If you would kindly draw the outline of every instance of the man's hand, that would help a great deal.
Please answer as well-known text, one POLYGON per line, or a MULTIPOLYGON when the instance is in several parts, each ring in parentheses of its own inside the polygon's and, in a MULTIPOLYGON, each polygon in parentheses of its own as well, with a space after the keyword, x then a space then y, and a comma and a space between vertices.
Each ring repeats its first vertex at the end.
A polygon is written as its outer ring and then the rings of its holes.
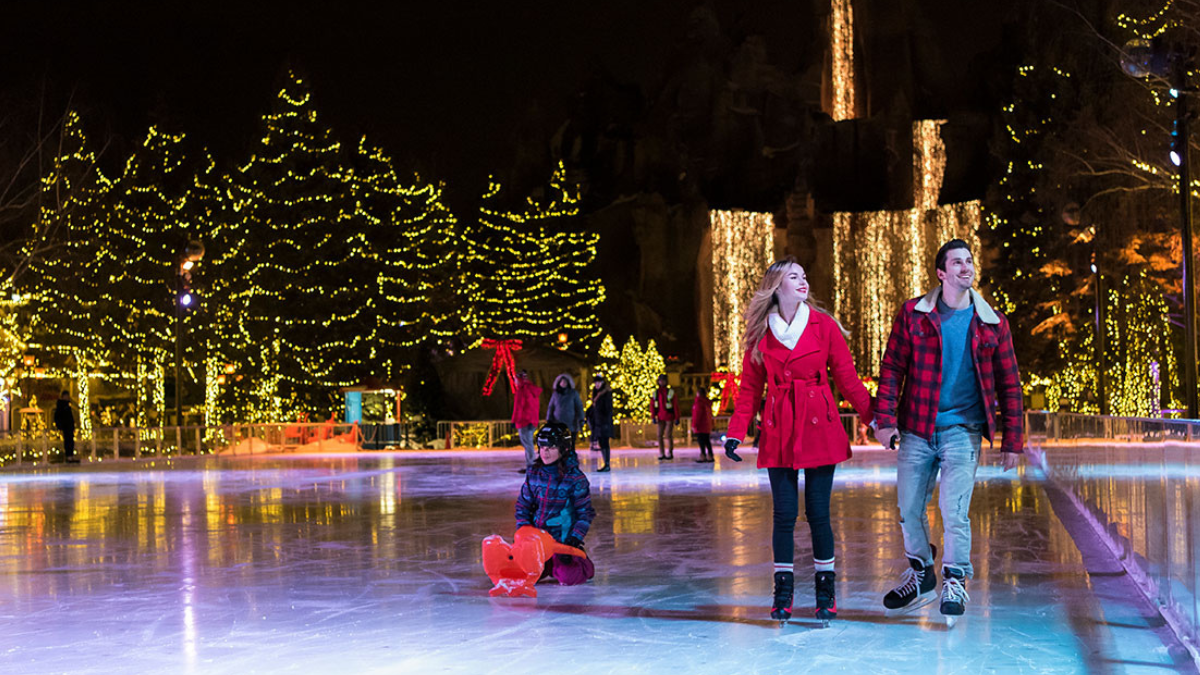
POLYGON ((1006 472, 1011 469, 1015 469, 1020 463, 1023 456, 1021 453, 1007 452, 1001 452, 1003 471, 1006 472))
POLYGON ((899 431, 895 428, 887 427, 874 430, 874 436, 885 448, 892 449, 896 449, 896 444, 899 439, 899 431))

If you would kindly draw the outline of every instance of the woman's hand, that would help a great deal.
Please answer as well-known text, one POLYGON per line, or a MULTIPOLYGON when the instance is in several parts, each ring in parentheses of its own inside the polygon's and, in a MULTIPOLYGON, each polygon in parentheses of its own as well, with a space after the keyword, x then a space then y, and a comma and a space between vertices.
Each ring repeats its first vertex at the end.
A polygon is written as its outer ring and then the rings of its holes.
POLYGON ((736 462, 741 462, 742 458, 736 453, 736 449, 740 444, 740 440, 729 438, 725 442, 724 447, 726 456, 736 462))

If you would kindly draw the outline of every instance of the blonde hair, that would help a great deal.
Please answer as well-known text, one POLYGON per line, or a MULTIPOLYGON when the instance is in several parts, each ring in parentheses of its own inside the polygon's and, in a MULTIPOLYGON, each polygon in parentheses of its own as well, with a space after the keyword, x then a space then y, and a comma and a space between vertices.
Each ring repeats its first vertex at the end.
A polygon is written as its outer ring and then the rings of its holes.
MULTIPOLYGON (((744 315, 746 322, 743 343, 747 351, 753 351, 752 357, 756 363, 763 363, 763 357, 758 345, 765 334, 768 326, 767 321, 769 314, 778 308, 776 293, 784 278, 789 265, 799 265, 793 256, 788 256, 773 263, 764 274, 757 290, 752 297, 744 315)), ((850 333, 832 314, 813 299, 810 292, 809 297, 804 302, 811 310, 825 315, 831 318, 845 337, 849 337, 850 333)))

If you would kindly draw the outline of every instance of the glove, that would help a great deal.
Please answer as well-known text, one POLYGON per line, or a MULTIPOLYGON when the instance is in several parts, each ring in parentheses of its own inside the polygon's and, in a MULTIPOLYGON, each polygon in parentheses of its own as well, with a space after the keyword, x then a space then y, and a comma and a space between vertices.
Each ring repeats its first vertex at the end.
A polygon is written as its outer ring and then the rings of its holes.
POLYGON ((736 453, 736 449, 740 445, 740 441, 733 439, 726 439, 724 446, 726 456, 736 462, 741 462, 742 458, 736 453))
POLYGON ((581 549, 583 549, 583 542, 579 538, 572 536, 568 536, 563 542, 565 545, 581 549))

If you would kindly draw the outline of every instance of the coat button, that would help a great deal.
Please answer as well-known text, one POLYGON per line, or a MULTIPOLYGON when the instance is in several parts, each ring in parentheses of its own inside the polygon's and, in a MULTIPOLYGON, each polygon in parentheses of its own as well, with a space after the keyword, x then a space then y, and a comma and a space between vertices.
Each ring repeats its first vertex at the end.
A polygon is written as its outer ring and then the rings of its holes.
POLYGON ((784 374, 785 376, 790 378, 792 375, 792 374, 790 370, 785 370, 784 374))
POLYGON ((815 393, 814 391, 810 391, 809 395, 811 399, 812 398, 815 397, 815 393))
POLYGON ((819 423, 818 422, 818 418, 817 417, 813 417, 812 419, 812 423, 815 424, 819 423))

